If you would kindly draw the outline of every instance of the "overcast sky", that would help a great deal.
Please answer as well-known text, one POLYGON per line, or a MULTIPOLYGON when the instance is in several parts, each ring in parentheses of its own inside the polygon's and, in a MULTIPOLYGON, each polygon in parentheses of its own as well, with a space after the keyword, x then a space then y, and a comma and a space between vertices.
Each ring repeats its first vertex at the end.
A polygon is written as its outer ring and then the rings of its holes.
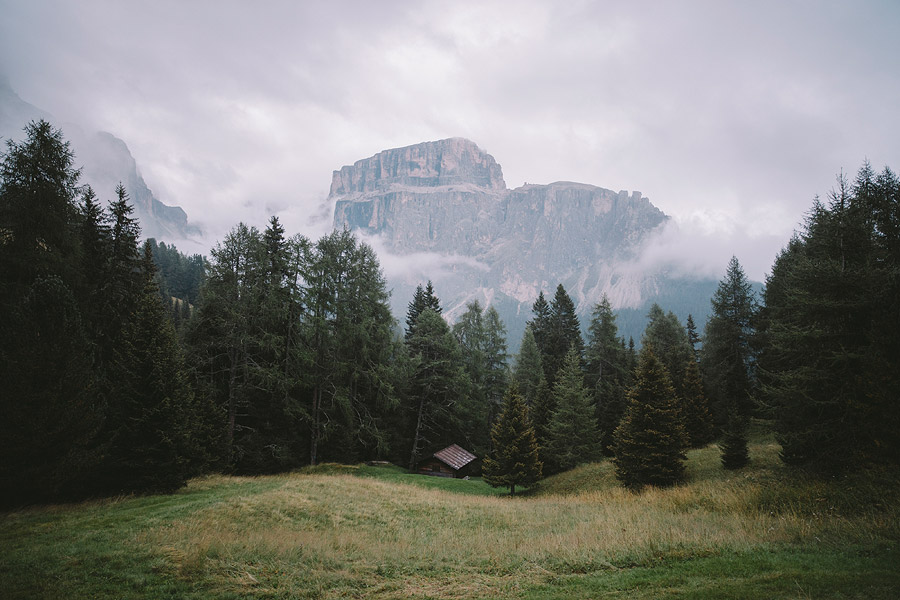
POLYGON ((677 223, 654 251, 658 259, 678 259, 686 268, 722 273, 731 254, 736 254, 752 277, 761 279, 817 194, 825 197, 841 169, 853 175, 866 158, 876 170, 900 165, 900 1, 619 2, 386 2, 64 1, 0 0, 0 71, 23 99, 64 120, 111 132, 127 141, 149 186, 164 203, 180 205, 216 239, 239 220, 263 226, 269 214, 279 214, 289 233, 321 234, 330 223, 330 210, 323 209, 333 170, 384 149, 455 136, 471 138, 501 164, 508 187, 569 179, 612 189, 639 190, 677 223))

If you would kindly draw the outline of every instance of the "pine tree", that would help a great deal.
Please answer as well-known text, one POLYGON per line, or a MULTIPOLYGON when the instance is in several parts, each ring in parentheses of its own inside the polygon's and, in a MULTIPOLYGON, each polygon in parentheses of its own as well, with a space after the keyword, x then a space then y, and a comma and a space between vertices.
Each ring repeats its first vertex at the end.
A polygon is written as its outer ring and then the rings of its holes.
POLYGON ((572 346, 566 357, 553 388, 555 408, 547 428, 549 439, 547 453, 552 467, 561 471, 570 469, 582 463, 592 461, 597 457, 599 449, 599 438, 594 411, 588 391, 584 388, 579 356, 576 348, 572 346))
MULTIPOLYGON (((548 348, 547 344, 550 335, 551 319, 551 309, 549 304, 546 300, 542 290, 538 296, 532 307, 533 318, 528 322, 528 326, 531 330, 537 347, 543 360, 548 348)), ((546 364, 543 364, 545 379, 548 373, 546 364)))
POLYGON ((695 361, 700 359, 699 358, 698 344, 702 341, 698 333, 696 325, 691 314, 689 314, 686 321, 685 327, 689 343, 693 352, 695 361))
POLYGON ((890 171, 877 179, 865 164, 852 188, 842 175, 827 204, 816 199, 801 231, 777 258, 765 289, 765 308, 760 318, 762 349, 759 362, 766 404, 771 407, 784 462, 830 471, 847 469, 871 462, 900 462, 900 447, 896 434, 900 419, 896 401, 900 384, 895 366, 900 358, 900 345, 897 341, 898 251, 897 200, 900 195, 900 186, 890 171))
POLYGON ((466 310, 451 329, 459 345, 462 360, 471 384, 470 393, 465 403, 457 408, 464 421, 470 424, 470 430, 466 445, 478 454, 486 453, 489 449, 492 414, 487 388, 488 369, 486 359, 486 333, 482 307, 476 299, 466 306, 466 310))
POLYGON ((624 412, 626 383, 628 379, 628 367, 624 341, 618 337, 618 330, 615 322, 616 317, 605 294, 594 310, 589 330, 589 338, 586 354, 586 386, 593 391, 596 415, 598 419, 601 433, 601 448, 604 453, 610 453, 613 445, 613 434, 624 412))
POLYGON ((105 415, 103 399, 97 396, 89 344, 73 294, 60 277, 37 277, 15 310, 0 319, 0 379, 2 386, 0 397, 0 485, 0 505, 36 502, 68 496, 79 488, 79 481, 95 469, 97 458, 93 443, 105 415))
POLYGON ((412 330, 419 315, 426 309, 430 309, 438 314, 442 313, 439 299, 436 295, 431 280, 428 280, 425 289, 420 283, 417 287, 413 299, 408 305, 406 321, 406 339, 408 340, 411 335, 412 330))
POLYGON ((181 487, 203 459, 202 433, 204 426, 187 378, 183 357, 174 330, 159 299, 151 248, 146 244, 141 269, 143 287, 123 332, 123 342, 115 356, 116 395, 107 430, 111 435, 111 443, 102 468, 103 488, 117 492, 140 491, 169 492, 181 487))
POLYGON ((52 127, 48 122, 42 120, 28 124, 24 130, 26 138, 20 144, 8 139, 7 150, 0 160, 0 228, 3 250, 0 254, 0 268, 3 284, 0 288, 0 308, 7 312, 15 302, 25 296, 37 277, 57 276, 72 290, 75 283, 79 241, 76 228, 78 209, 76 202, 77 187, 80 171, 74 168, 74 154, 68 141, 64 141, 61 131, 52 127))
POLYGON ((542 465, 538 458, 538 447, 526 404, 514 383, 506 393, 502 408, 491 430, 491 437, 493 450, 490 456, 486 457, 483 464, 483 479, 493 487, 508 487, 510 495, 514 495, 516 486, 529 487, 540 479, 542 472, 542 465))
POLYGON ((749 457, 747 427, 747 419, 741 415, 737 407, 732 407, 728 412, 729 418, 724 429, 722 439, 719 445, 721 453, 721 461, 725 469, 733 470, 741 468, 749 463, 749 457))
POLYGON ((538 388, 544 377, 540 353, 537 347, 531 328, 527 326, 523 335, 519 354, 516 359, 512 377, 521 391, 528 406, 533 408, 538 388))
POLYGON ((575 311, 575 306, 562 284, 558 284, 554 298, 550 304, 550 318, 543 351, 542 358, 548 383, 553 385, 570 349, 574 349, 581 363, 583 359, 584 343, 581 334, 579 321, 575 311))
POLYGON ((539 459, 542 464, 544 473, 558 472, 558 468, 554 463, 554 457, 549 446, 551 436, 549 428, 556 408, 556 400, 546 380, 542 376, 536 389, 530 412, 535 431, 535 435, 539 450, 539 459))
POLYGON ((489 418, 492 423, 501 406, 504 395, 509 383, 509 374, 506 335, 506 329, 496 309, 492 306, 485 311, 484 320, 485 336, 484 340, 485 378, 484 382, 485 394, 490 410, 489 418))
POLYGON ((711 301, 713 312, 707 323, 703 351, 701 355, 701 366, 717 426, 723 428, 731 417, 726 410, 733 405, 745 419, 752 411, 753 379, 751 375, 754 360, 751 344, 756 308, 754 293, 736 257, 731 258, 725 276, 720 283, 711 301))
POLYGON ((689 446, 693 448, 703 447, 714 438, 714 429, 708 401, 704 393, 702 381, 698 363, 692 360, 688 364, 684 379, 683 416, 684 424, 689 446))
POLYGON ((411 449, 409 457, 409 466, 412 471, 423 455, 423 449, 451 443, 455 437, 464 433, 468 427, 457 419, 457 406, 469 393, 470 382, 465 372, 459 346, 443 318, 429 307, 418 316, 412 335, 407 343, 412 361, 412 369, 409 390, 408 408, 411 419, 410 429, 411 449))
POLYGON ((677 396, 681 397, 683 393, 683 377, 689 362, 694 360, 694 355, 686 331, 675 314, 671 311, 666 314, 658 304, 653 304, 648 314, 649 322, 642 337, 642 346, 652 346, 657 359, 666 367, 677 396))
POLYGON ((686 438, 683 427, 677 398, 666 368, 656 356, 651 347, 645 346, 641 351, 634 384, 628 393, 628 406, 615 435, 616 439, 614 463, 617 477, 627 488, 638 489, 646 485, 667 486, 676 483, 684 478, 684 467, 686 438))

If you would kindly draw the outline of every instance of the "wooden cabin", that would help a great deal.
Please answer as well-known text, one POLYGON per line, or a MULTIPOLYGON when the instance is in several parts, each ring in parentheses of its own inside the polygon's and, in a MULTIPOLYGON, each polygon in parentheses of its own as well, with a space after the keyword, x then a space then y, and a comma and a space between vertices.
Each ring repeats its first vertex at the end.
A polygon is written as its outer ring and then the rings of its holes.
POLYGON ((453 478, 462 478, 469 475, 476 456, 457 445, 454 444, 437 452, 430 456, 419 461, 416 472, 423 475, 453 478))

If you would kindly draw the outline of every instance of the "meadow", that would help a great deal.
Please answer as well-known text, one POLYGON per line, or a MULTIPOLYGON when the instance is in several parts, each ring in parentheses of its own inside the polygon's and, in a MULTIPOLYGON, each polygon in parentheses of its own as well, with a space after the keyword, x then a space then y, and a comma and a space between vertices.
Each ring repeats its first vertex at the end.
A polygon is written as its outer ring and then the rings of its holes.
POLYGON ((0 514, 0 590, 5 598, 653 598, 896 598, 900 592, 900 478, 896 472, 866 471, 839 478, 816 478, 782 467, 775 442, 764 433, 757 433, 751 445, 751 466, 735 473, 722 471, 716 446, 688 452, 688 482, 670 489, 648 489, 637 495, 618 486, 609 461, 586 465, 547 479, 525 495, 510 498, 478 480, 450 480, 411 475, 396 467, 324 465, 289 474, 247 478, 215 475, 196 479, 177 494, 109 499, 69 505, 34 507, 0 514))

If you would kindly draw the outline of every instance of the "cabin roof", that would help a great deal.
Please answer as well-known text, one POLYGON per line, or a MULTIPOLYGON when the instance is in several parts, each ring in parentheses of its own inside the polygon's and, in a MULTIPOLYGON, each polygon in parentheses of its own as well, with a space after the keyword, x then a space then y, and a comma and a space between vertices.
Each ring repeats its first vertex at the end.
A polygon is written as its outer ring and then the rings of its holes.
POLYGON ((435 453, 434 457, 456 470, 460 469, 476 459, 477 457, 459 446, 454 444, 446 448, 435 453))

